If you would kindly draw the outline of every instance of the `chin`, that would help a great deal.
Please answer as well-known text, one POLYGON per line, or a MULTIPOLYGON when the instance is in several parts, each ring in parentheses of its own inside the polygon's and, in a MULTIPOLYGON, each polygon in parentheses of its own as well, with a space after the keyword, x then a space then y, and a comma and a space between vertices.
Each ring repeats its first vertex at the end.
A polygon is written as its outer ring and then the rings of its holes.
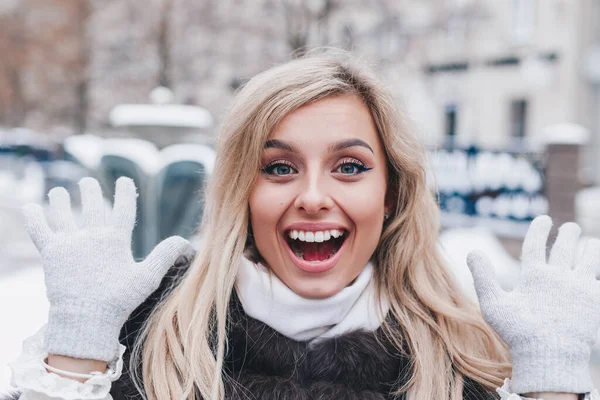
POLYGON ((344 287, 346 286, 337 282, 333 282, 326 278, 322 277, 321 281, 303 282, 299 282, 303 279, 299 278, 294 285, 288 285, 288 287, 298 295, 304 298, 311 299, 323 299, 331 297, 340 292, 344 287))

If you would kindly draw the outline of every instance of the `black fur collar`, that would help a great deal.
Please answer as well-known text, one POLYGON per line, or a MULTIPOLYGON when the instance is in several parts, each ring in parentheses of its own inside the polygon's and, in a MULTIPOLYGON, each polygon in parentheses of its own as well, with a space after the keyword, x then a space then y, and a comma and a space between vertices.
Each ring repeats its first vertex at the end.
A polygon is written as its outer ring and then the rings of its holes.
MULTIPOLYGON (((228 333, 229 347, 224 366, 228 376, 225 382, 227 400, 255 399, 274 400, 344 399, 357 400, 385 400, 396 399, 389 393, 410 378, 410 360, 393 346, 380 329, 374 332, 355 331, 311 345, 288 338, 261 322, 246 315, 234 292, 230 310, 231 316, 228 333)), ((190 260, 179 260, 158 290, 133 314, 121 332, 121 342, 131 349, 141 325, 157 302, 172 285, 173 278, 179 276, 187 269, 190 260)), ((132 384, 128 369, 129 353, 126 353, 124 373, 121 379, 113 384, 111 392, 115 400, 140 398, 132 384)), ((480 400, 498 398, 472 382, 466 381, 464 400, 480 400)))
POLYGON ((243 398, 286 399, 390 399, 389 394, 397 380, 405 381, 409 375, 409 360, 398 352, 384 336, 381 330, 375 332, 357 331, 334 338, 327 339, 313 345, 289 339, 263 323, 246 315, 239 301, 234 297, 231 310, 232 318, 229 334, 230 351, 227 357, 226 369, 233 380, 227 384, 228 397, 234 399, 243 398), (251 396, 244 397, 246 390, 251 396))

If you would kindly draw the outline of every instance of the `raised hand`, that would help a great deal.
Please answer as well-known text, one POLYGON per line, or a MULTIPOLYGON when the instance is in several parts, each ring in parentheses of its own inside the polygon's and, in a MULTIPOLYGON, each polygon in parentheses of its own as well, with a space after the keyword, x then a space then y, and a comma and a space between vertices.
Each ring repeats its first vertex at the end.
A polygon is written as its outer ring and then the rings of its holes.
POLYGON ((556 240, 546 262, 546 245, 552 222, 549 216, 540 216, 532 222, 524 241, 522 253, 522 276, 520 281, 510 293, 501 289, 495 279, 492 264, 482 252, 469 253, 467 261, 472 273, 483 317, 508 345, 513 365, 511 388, 515 393, 550 392, 584 393, 591 391, 593 386, 588 365, 593 344, 600 326, 600 286, 595 277, 600 261, 600 240, 592 239, 587 242, 580 260, 575 263, 577 242, 581 231, 577 224, 567 223, 561 226, 556 240))
POLYGON ((86 359, 110 361, 117 355, 119 331, 131 312, 145 300, 159 285, 167 270, 188 247, 189 243, 181 237, 171 237, 160 243, 143 262, 135 262, 131 250, 132 232, 135 224, 137 191, 133 182, 130 178, 119 178, 116 183, 114 207, 107 212, 99 183, 94 178, 84 178, 79 182, 82 206, 81 225, 77 224, 71 209, 69 193, 62 187, 53 188, 49 193, 50 208, 47 221, 42 207, 36 204, 27 204, 22 210, 28 232, 41 255, 50 307, 45 342, 48 353, 86 359))

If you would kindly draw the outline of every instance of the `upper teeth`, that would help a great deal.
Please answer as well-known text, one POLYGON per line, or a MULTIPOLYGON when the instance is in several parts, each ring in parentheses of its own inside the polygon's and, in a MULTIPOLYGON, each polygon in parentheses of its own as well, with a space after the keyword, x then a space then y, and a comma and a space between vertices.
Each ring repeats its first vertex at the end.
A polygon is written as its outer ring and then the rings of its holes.
POLYGON ((306 242, 322 242, 330 240, 332 238, 337 238, 343 236, 344 232, 343 230, 336 230, 318 231, 314 231, 291 230, 287 233, 291 239, 298 240, 306 242))

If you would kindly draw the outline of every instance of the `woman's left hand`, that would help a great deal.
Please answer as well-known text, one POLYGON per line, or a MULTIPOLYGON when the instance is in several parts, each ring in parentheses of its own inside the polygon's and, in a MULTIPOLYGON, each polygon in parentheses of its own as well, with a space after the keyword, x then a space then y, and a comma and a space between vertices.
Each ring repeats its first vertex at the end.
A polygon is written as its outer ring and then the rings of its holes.
POLYGON ((546 244, 552 223, 549 216, 539 216, 531 224, 523 243, 521 280, 511 292, 503 291, 495 280, 493 267, 487 257, 481 252, 470 252, 467 262, 472 273, 483 317, 508 345, 513 365, 511 388, 515 393, 552 392, 583 393, 591 391, 593 386, 589 370, 591 347, 595 341, 600 327, 600 285, 596 280, 596 270, 600 261, 600 240, 591 239, 587 242, 580 261, 575 262, 577 244, 581 231, 576 223, 567 223, 561 226, 548 260, 546 262, 546 244))

